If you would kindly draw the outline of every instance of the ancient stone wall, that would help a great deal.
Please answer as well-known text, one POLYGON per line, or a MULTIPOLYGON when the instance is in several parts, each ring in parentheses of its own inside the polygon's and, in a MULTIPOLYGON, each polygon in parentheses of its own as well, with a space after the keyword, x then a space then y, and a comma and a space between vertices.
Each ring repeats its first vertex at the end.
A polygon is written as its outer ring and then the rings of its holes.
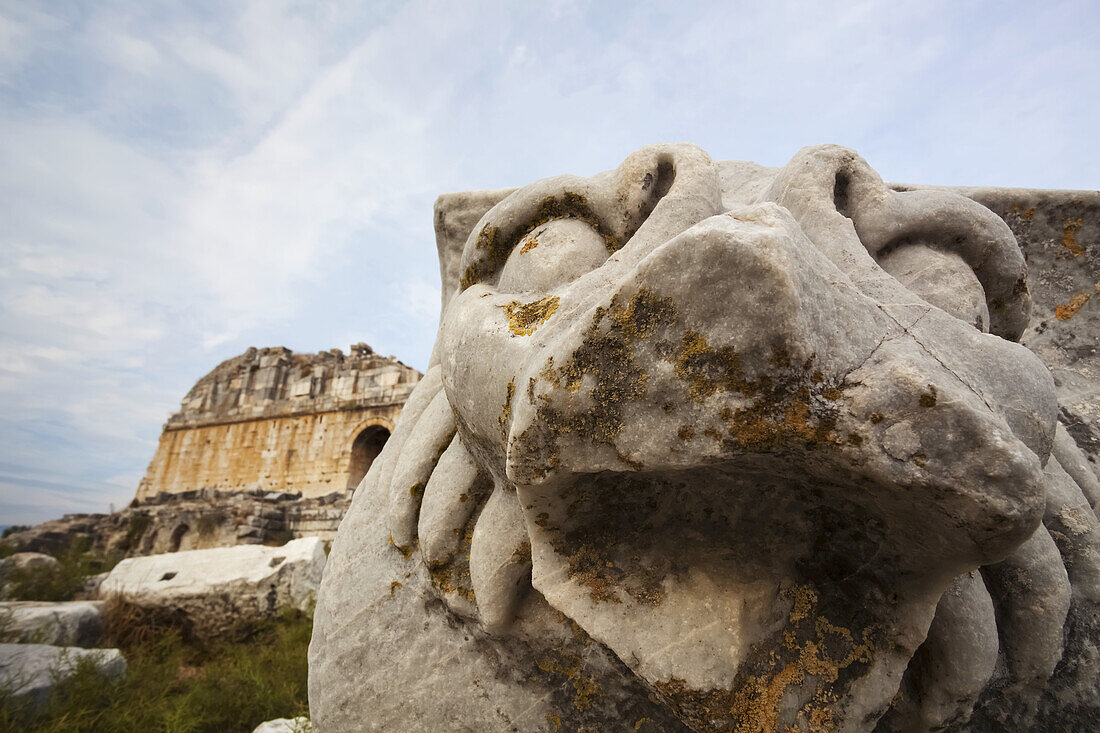
POLYGON ((190 389, 178 412, 167 421, 156 453, 136 494, 140 502, 162 493, 174 494, 196 490, 288 492, 310 498, 354 489, 385 442, 408 395, 422 375, 394 358, 380 356, 361 343, 348 356, 337 350, 315 354, 297 354, 283 347, 256 349, 222 363, 190 389))

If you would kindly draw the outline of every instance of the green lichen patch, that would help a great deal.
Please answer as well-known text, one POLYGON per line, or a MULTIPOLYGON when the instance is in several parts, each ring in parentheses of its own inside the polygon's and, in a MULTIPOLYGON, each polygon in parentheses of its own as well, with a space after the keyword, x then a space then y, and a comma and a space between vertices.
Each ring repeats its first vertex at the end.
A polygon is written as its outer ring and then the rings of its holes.
MULTIPOLYGON (((809 372, 811 359, 801 369, 793 368, 789 354, 782 348, 773 349, 770 359, 774 371, 751 378, 747 377, 739 354, 730 346, 711 347, 701 333, 690 329, 683 335, 675 366, 677 376, 687 383, 690 397, 699 403, 718 393, 732 393, 753 400, 746 405, 735 409, 726 406, 719 414, 726 422, 730 447, 754 452, 776 451, 795 446, 806 448, 838 442, 832 432, 835 422, 834 411, 821 403, 818 397, 831 402, 840 399, 842 392, 836 385, 827 385, 820 371, 809 372)), ((711 426, 703 432, 716 440, 722 440, 711 426)))
MULTIPOLYGON (((575 412, 565 413, 553 407, 545 396, 538 408, 538 420, 519 437, 518 445, 528 452, 528 462, 548 470, 558 465, 558 440, 565 434, 583 435, 586 439, 611 447, 623 424, 622 412, 624 404, 642 399, 646 394, 648 375, 635 357, 636 345, 663 326, 668 327, 676 321, 676 310, 671 300, 641 288, 627 303, 616 295, 607 308, 597 308, 592 323, 586 331, 581 344, 566 363, 557 368, 550 359, 539 377, 557 387, 572 392, 580 390, 583 384, 592 384, 587 408, 575 412)), ((624 457, 625 462, 633 468, 641 467, 624 457)))

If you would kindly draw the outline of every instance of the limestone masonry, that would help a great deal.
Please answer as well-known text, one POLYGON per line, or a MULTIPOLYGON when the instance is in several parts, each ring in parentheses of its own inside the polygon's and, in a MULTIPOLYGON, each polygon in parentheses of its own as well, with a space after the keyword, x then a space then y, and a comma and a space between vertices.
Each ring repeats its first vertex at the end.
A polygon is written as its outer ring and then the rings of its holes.
POLYGON ((201 490, 286 492, 308 498, 347 492, 357 485, 384 444, 409 393, 421 378, 421 373, 392 357, 376 354, 366 344, 356 344, 347 356, 338 349, 314 354, 301 354, 282 347, 254 349, 224 362, 197 382, 182 401, 181 410, 167 420, 155 455, 136 493, 141 502, 159 494, 175 494, 201 490))

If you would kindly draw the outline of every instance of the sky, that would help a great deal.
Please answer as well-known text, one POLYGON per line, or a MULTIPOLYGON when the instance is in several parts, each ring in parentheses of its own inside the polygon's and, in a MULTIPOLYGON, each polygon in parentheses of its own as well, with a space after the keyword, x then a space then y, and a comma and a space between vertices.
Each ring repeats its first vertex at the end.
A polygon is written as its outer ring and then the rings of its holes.
POLYGON ((362 342, 424 370, 439 317, 439 279, 432 226, 433 199, 442 192, 521 185, 561 172, 588 175, 617 166, 628 153, 650 142, 694 141, 713 157, 782 165, 803 145, 831 142, 853 147, 888 180, 918 183, 1096 189, 1100 184, 1100 4, 1093 2, 792 2, 591 2, 563 0, 492 2, 286 2, 279 0, 189 2, 0 0, 0 525, 35 523, 70 512, 104 512, 129 503, 154 452, 163 423, 198 377, 250 346, 284 346, 307 353, 362 342))

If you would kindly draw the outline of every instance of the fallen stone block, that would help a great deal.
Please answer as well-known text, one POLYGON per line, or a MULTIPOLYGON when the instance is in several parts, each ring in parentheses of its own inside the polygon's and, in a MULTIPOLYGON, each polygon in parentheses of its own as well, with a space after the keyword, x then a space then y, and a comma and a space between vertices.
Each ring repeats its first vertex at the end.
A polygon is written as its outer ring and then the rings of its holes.
POLYGON ((101 675, 112 681, 122 680, 126 672, 126 660, 118 649, 87 649, 36 644, 0 644, 0 688, 16 699, 30 699, 35 706, 46 702, 53 687, 69 678, 76 672, 82 660, 89 660, 101 675))
POLYGON ((102 615, 103 603, 94 601, 52 602, 0 602, 0 638, 8 642, 45 644, 63 646, 91 647, 97 643, 102 631, 102 615))
POLYGON ((199 636, 218 635, 240 620, 270 617, 285 605, 306 611, 312 606, 326 560, 322 541, 315 537, 294 540, 280 547, 249 545, 182 552, 125 559, 117 565, 100 587, 100 597, 106 600, 119 599, 142 607, 165 609, 184 620, 190 631, 199 636))

